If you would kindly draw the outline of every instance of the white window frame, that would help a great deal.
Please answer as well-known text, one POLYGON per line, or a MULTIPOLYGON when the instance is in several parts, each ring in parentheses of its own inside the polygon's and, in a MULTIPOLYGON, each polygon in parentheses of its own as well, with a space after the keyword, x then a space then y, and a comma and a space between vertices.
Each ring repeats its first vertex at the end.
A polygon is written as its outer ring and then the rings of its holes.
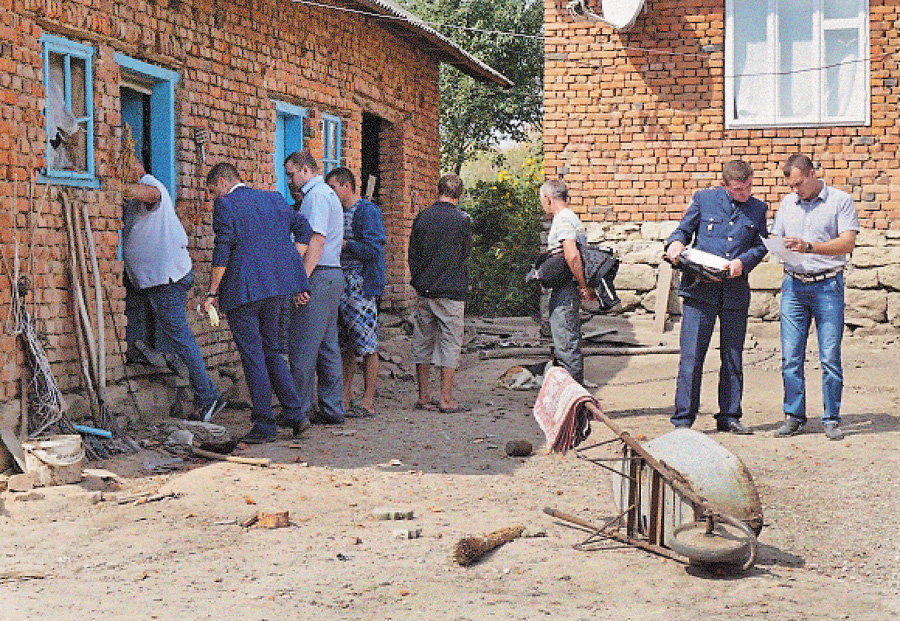
POLYGON ((725 58, 724 111, 726 128, 847 126, 866 126, 871 124, 871 82, 869 40, 869 23, 870 13, 868 0, 854 0, 859 6, 856 18, 840 19, 825 19, 823 7, 825 0, 812 0, 815 8, 810 16, 814 33, 818 35, 813 43, 815 50, 813 66, 822 68, 808 72, 817 88, 811 95, 815 104, 812 114, 801 116, 784 116, 779 110, 781 80, 779 74, 780 63, 778 34, 779 0, 725 0, 725 58), (736 6, 742 2, 768 4, 766 24, 766 53, 762 63, 766 68, 761 77, 765 86, 756 96, 766 98, 766 104, 771 112, 763 117, 757 115, 745 120, 737 118, 736 83, 739 71, 735 67, 735 20, 736 6), (861 108, 853 108, 849 114, 841 116, 828 116, 825 106, 827 85, 824 74, 827 70, 825 55, 825 36, 828 31, 857 28, 859 35, 858 57, 863 65, 862 84, 855 96, 863 98, 861 108))

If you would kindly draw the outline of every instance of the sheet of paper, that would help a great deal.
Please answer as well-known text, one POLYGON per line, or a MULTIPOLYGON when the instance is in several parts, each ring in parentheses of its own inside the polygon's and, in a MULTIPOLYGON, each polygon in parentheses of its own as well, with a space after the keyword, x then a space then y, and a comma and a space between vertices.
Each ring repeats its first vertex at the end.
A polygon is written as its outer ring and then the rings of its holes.
POLYGON ((805 258, 803 254, 793 251, 787 249, 784 244, 784 238, 780 236, 771 235, 767 238, 763 238, 763 242, 767 250, 783 261, 786 265, 799 266, 805 258))
POLYGON ((686 259, 702 266, 718 270, 726 269, 728 260, 708 252, 692 248, 687 248, 682 254, 686 259))

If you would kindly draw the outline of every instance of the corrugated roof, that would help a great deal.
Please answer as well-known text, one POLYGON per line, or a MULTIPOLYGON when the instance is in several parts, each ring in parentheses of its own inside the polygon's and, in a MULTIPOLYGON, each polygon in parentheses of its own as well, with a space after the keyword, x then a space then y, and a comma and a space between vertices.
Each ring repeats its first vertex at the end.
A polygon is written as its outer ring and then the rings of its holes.
POLYGON ((353 8, 358 7, 368 13, 383 15, 392 19, 379 20, 382 27, 394 34, 410 41, 417 47, 440 61, 450 64, 465 74, 482 81, 491 83, 507 88, 514 85, 510 80, 463 49, 456 43, 433 29, 418 17, 387 0, 333 0, 337 4, 353 8))

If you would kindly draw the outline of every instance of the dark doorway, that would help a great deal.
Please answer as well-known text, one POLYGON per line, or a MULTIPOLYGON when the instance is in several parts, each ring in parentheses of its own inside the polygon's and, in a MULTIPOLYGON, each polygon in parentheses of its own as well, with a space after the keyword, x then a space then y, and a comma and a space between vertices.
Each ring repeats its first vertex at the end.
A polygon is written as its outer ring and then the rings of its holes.
POLYGON ((382 132, 386 121, 376 115, 364 112, 362 116, 361 161, 361 172, 359 184, 360 194, 365 197, 368 193, 370 176, 374 178, 374 184, 371 188, 371 196, 367 197, 377 204, 381 204, 379 193, 381 188, 381 146, 382 132))

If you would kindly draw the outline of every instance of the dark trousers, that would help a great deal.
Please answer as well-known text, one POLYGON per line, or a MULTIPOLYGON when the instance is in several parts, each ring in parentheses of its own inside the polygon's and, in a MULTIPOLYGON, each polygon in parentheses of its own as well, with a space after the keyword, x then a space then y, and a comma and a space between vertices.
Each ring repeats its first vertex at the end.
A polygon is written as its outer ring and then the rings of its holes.
POLYGON ((265 434, 274 434, 277 430, 272 405, 272 390, 278 397, 286 417, 299 421, 302 416, 299 397, 293 377, 281 351, 280 342, 279 319, 285 296, 276 296, 240 306, 227 312, 230 329, 240 355, 245 378, 252 403, 251 419, 256 429, 265 434))
POLYGON ((741 400, 743 384, 742 353, 747 327, 747 309, 725 309, 693 299, 684 299, 680 338, 680 357, 675 400, 675 413, 670 420, 676 425, 693 424, 699 409, 703 366, 717 317, 720 322, 720 353, 721 365, 719 374, 718 395, 719 412, 716 417, 727 417, 739 419, 741 415, 741 400))

